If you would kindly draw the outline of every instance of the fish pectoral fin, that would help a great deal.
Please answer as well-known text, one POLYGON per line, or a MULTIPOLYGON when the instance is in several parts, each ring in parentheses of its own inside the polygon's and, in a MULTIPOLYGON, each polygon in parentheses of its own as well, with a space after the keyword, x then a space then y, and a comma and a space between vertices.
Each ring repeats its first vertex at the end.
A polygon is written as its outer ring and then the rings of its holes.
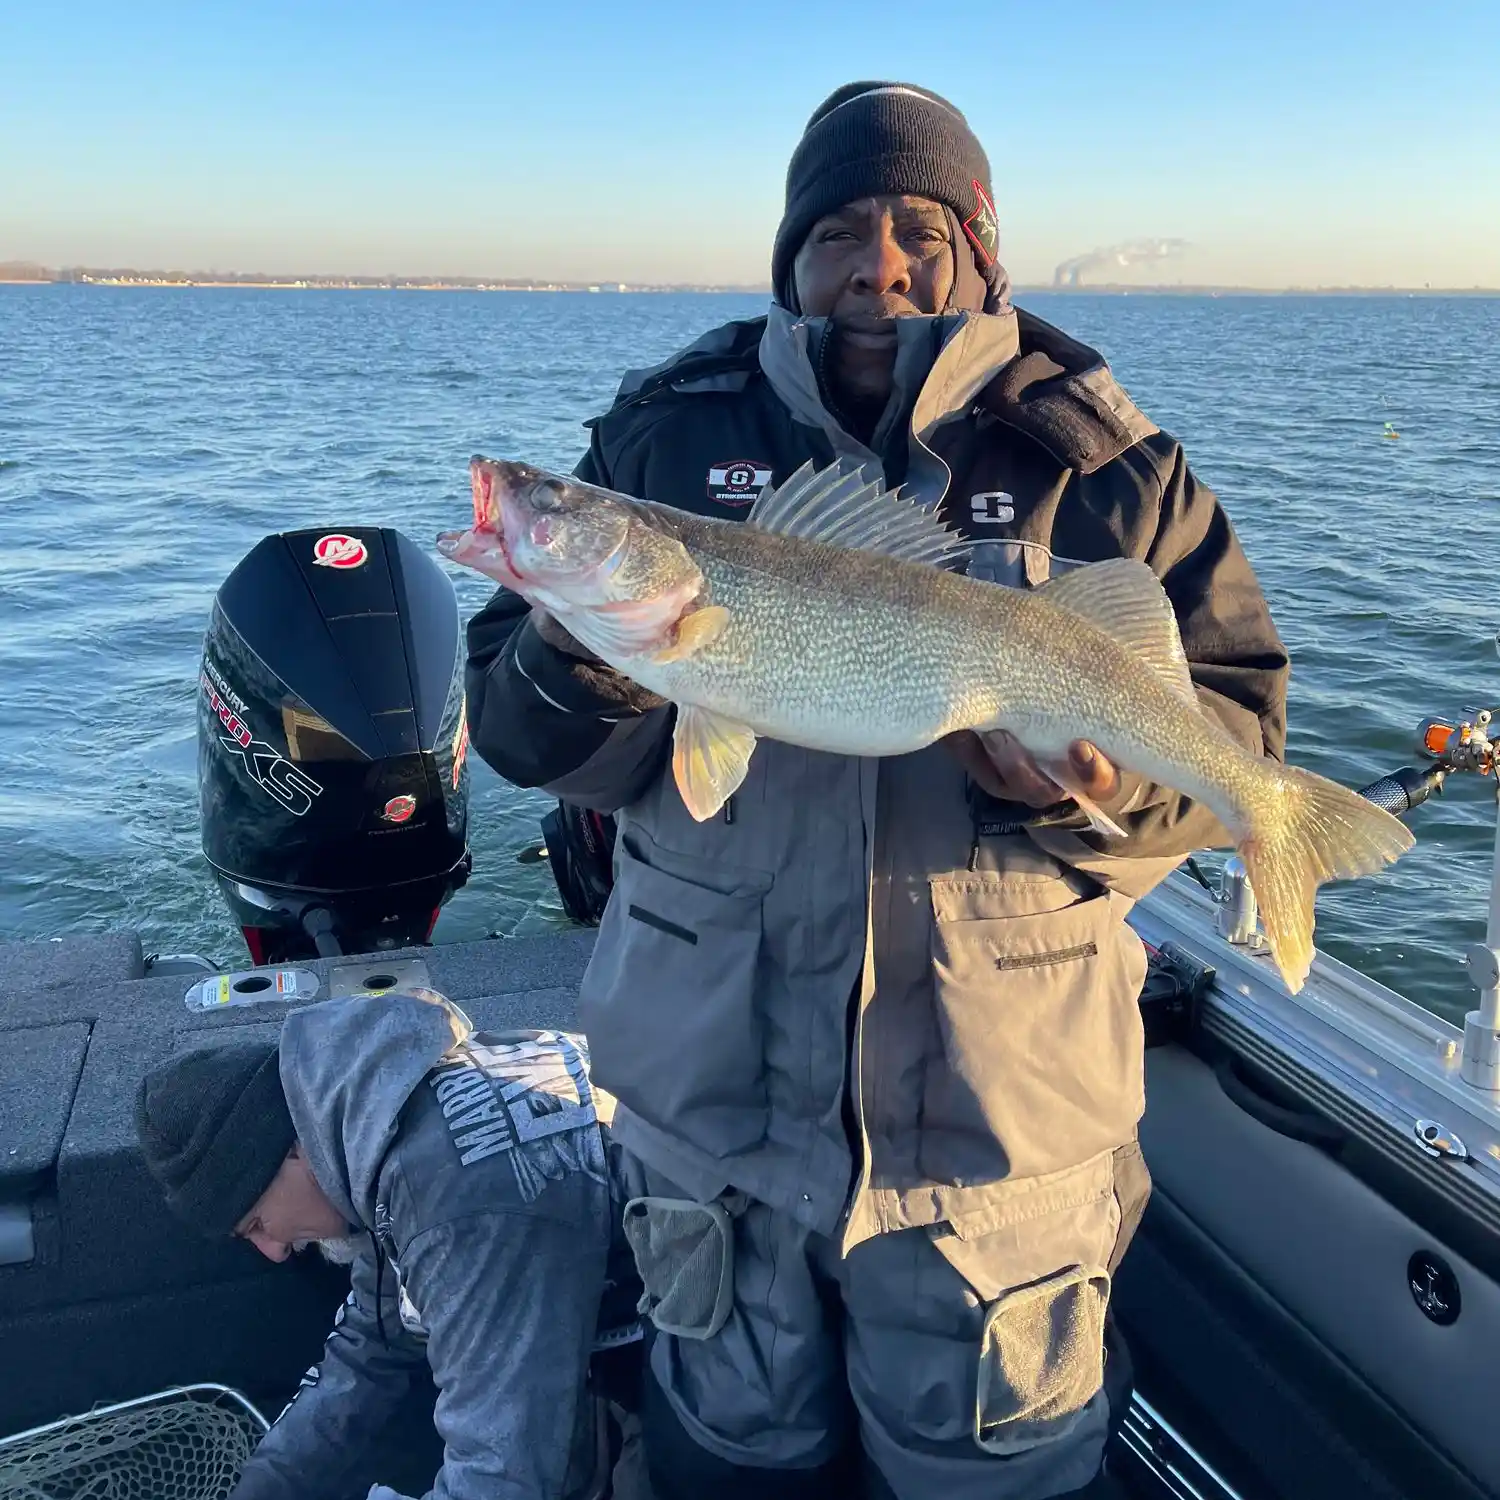
POLYGON ((1175 611, 1156 573, 1145 563, 1135 558, 1115 558, 1075 569, 1042 585, 1038 590, 1047 601, 1078 614, 1141 657, 1175 696, 1201 711, 1180 636, 1175 611))
POLYGON ((652 654, 652 660, 661 663, 681 660, 693 655, 719 638, 730 623, 730 613, 724 606, 713 605, 686 614, 679 620, 673 642, 652 654))
POLYGON ((700 823, 715 815, 744 781, 756 742, 755 732, 739 722, 691 705, 679 705, 674 730, 673 772, 678 789, 690 814, 700 823))
MULTIPOLYGON (((690 580, 683 585, 653 597, 617 601, 597 606, 575 607, 565 605, 553 611, 581 642, 607 661, 630 656, 653 655, 656 651, 669 648, 678 619, 688 598, 701 587, 701 580, 690 580)), ((540 600, 544 597, 533 589, 533 597, 540 600)))
POLYGON ((1129 835, 1082 790, 1077 776, 1066 761, 1045 759, 1036 761, 1043 773, 1087 815, 1092 831, 1114 839, 1126 839, 1129 835))
POLYGON ((967 557, 971 545, 941 522, 932 511, 887 489, 878 474, 872 477, 846 458, 817 471, 809 460, 777 488, 763 490, 750 511, 746 524, 767 533, 816 541, 848 549, 867 551, 905 561, 947 566, 967 557))

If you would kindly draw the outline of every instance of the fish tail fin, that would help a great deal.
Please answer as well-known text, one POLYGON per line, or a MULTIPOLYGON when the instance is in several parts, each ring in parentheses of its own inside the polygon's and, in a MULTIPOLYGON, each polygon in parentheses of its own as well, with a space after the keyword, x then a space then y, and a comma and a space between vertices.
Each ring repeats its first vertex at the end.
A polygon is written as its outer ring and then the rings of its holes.
POLYGON ((1338 783, 1294 767, 1278 767, 1275 773, 1282 793, 1276 811, 1254 818, 1239 847, 1275 959, 1290 992, 1298 993, 1309 972, 1313 959, 1314 900, 1318 887, 1328 880, 1349 879, 1376 872, 1413 846, 1413 835, 1397 818, 1338 783))

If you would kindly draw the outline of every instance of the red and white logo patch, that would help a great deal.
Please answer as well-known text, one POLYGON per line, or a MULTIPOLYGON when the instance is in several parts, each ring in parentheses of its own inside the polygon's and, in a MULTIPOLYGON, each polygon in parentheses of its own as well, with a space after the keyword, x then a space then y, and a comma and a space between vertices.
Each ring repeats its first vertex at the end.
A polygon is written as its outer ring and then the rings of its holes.
POLYGON ((362 540, 346 534, 332 533, 320 537, 314 546, 314 564, 342 569, 352 569, 362 566, 368 559, 368 551, 362 540))
POLYGON ((400 824, 410 819, 416 810, 416 799, 410 795, 402 794, 388 800, 381 815, 383 820, 391 823, 400 824))
POLYGON ((772 467, 759 461, 739 459, 716 464, 708 471, 707 490, 709 498, 730 506, 749 506, 772 480, 772 467))

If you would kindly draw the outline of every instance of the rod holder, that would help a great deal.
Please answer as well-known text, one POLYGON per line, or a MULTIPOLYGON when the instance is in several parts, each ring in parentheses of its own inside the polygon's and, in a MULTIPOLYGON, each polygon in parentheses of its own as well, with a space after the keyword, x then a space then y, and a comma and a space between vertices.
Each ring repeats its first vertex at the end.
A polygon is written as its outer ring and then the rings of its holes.
MULTIPOLYGON (((1465 1082, 1476 1088, 1490 1092, 1500 1092, 1500 1027, 1485 1018, 1484 1011, 1477 1010, 1466 1013, 1460 1071, 1465 1082)), ((1493 970, 1500 961, 1493 949, 1471 949, 1471 968, 1473 953, 1485 953, 1493 970)))
POLYGON ((1474 1087, 1491 1092, 1500 1092, 1500 805, 1497 805, 1495 849, 1485 942, 1469 947, 1464 961, 1478 993, 1479 1007, 1466 1015, 1460 1071, 1462 1078, 1474 1087))
POLYGON ((1232 855, 1225 862, 1220 880, 1215 921, 1217 931, 1230 944, 1255 949, 1264 946, 1265 940, 1258 927, 1258 906, 1244 863, 1238 855, 1232 855))

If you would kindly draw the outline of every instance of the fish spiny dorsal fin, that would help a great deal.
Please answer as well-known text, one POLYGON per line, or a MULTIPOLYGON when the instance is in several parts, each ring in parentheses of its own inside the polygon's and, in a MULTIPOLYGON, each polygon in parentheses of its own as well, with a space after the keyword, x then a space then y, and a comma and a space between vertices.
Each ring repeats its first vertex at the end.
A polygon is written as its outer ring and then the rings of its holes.
POLYGON ((763 490, 745 523, 767 533, 816 541, 848 549, 866 551, 905 561, 948 566, 966 557, 970 545, 919 504, 887 489, 878 477, 870 477, 845 458, 819 471, 806 462, 780 488, 763 490))
POLYGON ((1038 591, 1049 602, 1081 616, 1142 658, 1178 698, 1199 707, 1172 604, 1154 571, 1144 562, 1131 558, 1116 558, 1078 568, 1043 584, 1038 591))

